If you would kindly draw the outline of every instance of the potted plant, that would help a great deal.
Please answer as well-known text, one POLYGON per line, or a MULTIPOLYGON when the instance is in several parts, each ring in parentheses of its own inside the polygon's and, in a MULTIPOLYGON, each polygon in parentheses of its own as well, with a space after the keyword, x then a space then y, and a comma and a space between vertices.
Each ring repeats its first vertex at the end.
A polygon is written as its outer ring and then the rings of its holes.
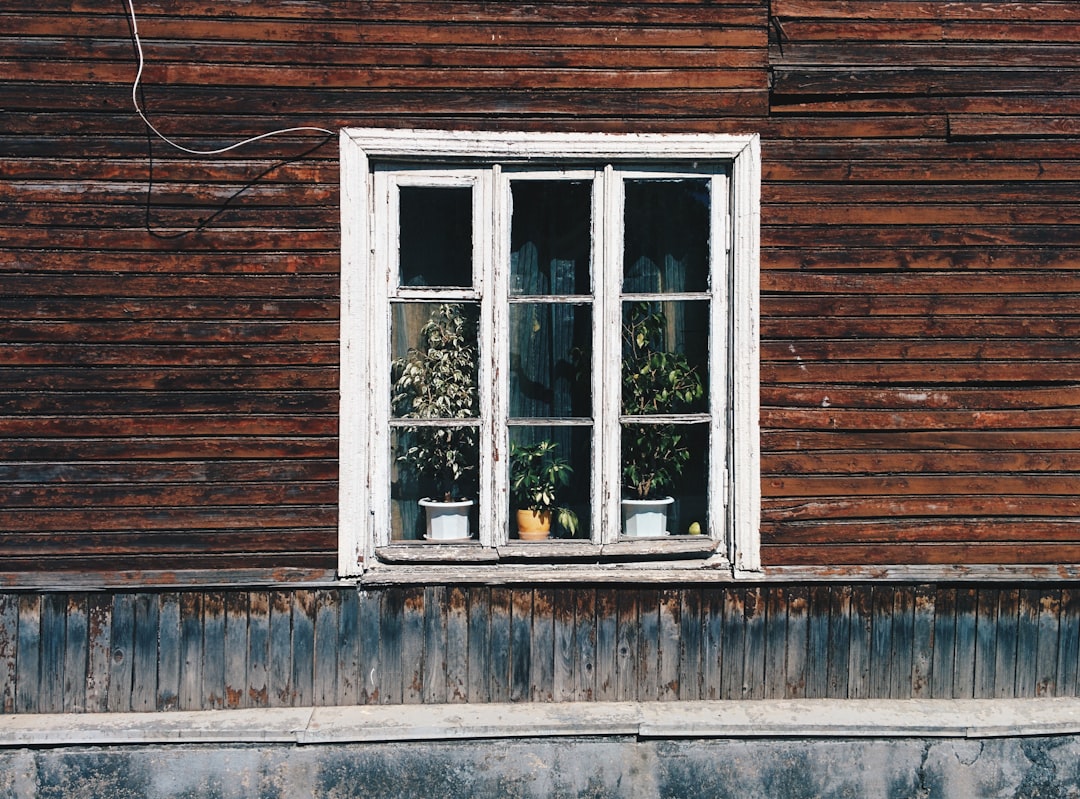
POLYGON ((578 530, 578 517, 570 508, 556 505, 558 489, 568 486, 573 469, 565 459, 554 454, 557 444, 549 440, 543 440, 531 446, 511 443, 510 454, 511 493, 517 512, 518 537, 522 540, 541 540, 549 538, 553 512, 559 524, 572 537, 578 530))
MULTIPOLYGON (((631 305, 625 317, 623 330, 622 411, 627 416, 663 415, 698 411, 705 396, 702 378, 685 354, 666 350, 664 346, 667 321, 665 313, 657 303, 639 302, 631 305)), ((622 501, 625 536, 642 537, 668 534, 666 513, 675 500, 666 493, 682 474, 691 458, 684 428, 675 424, 641 422, 625 423, 622 434, 621 449, 623 482, 627 495, 622 501)))
MULTIPOLYGON (((398 418, 427 419, 467 419, 477 416, 477 345, 475 319, 460 303, 443 303, 434 307, 428 320, 420 330, 419 345, 392 363, 392 408, 398 418)), ((403 428, 399 440, 397 461, 418 478, 423 492, 431 492, 418 501, 427 515, 426 536, 430 540, 456 540, 470 537, 469 514, 475 502, 478 455, 477 429, 470 425, 425 425, 403 428)))

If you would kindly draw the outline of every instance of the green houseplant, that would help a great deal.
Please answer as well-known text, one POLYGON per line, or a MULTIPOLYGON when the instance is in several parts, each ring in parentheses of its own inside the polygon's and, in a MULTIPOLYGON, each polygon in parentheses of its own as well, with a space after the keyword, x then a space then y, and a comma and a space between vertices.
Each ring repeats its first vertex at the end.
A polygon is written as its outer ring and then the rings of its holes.
POLYGON ((554 454, 557 444, 549 440, 543 440, 533 445, 511 444, 510 454, 511 494, 517 513, 518 535, 523 540, 540 540, 549 538, 553 513, 560 526, 572 536, 577 532, 579 519, 572 509, 556 505, 558 489, 568 486, 573 471, 567 460, 554 454))
MULTIPOLYGON (((623 325, 622 412, 629 416, 647 416, 697 412, 701 409, 705 395, 703 380, 685 354, 665 349, 666 315, 658 303, 636 302, 628 308, 623 325)), ((663 535, 667 533, 667 509, 675 500, 666 494, 674 485, 692 458, 684 428, 675 424, 639 422, 624 424, 621 443, 622 477, 627 496, 623 501, 625 534, 633 536, 663 535)))
MULTIPOLYGON (((461 303, 443 303, 433 307, 428 319, 420 330, 418 347, 409 349, 405 356, 392 362, 392 408, 396 417, 411 419, 470 419, 478 414, 477 369, 478 356, 475 317, 461 303)), ((468 518, 477 490, 478 441, 476 427, 469 425, 424 425, 402 429, 398 444, 398 463, 418 479, 423 492, 430 492, 419 503, 427 511, 427 536, 430 540, 469 538, 468 518)))

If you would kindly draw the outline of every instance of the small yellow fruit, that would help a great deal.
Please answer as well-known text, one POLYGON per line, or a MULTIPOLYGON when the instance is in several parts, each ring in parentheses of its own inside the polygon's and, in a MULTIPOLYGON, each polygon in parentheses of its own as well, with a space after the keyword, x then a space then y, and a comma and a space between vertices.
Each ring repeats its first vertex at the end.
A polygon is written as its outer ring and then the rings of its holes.
POLYGON ((690 535, 700 535, 702 531, 701 526, 699 522, 695 521, 696 522, 691 523, 688 531, 690 535))

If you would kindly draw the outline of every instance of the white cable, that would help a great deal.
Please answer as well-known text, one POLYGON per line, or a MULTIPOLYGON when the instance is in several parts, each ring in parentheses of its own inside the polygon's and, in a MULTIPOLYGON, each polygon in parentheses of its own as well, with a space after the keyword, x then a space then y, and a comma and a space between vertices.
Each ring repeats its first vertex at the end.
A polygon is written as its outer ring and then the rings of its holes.
POLYGON ((264 133, 221 148, 209 150, 198 150, 185 147, 171 140, 159 131, 150 121, 139 105, 138 94, 145 62, 142 46, 138 31, 134 0, 127 0, 132 28, 132 33, 138 56, 138 69, 132 88, 132 99, 135 110, 149 130, 164 142, 177 149, 193 155, 217 155, 277 135, 295 132, 318 132, 332 136, 336 135, 335 131, 319 127, 305 126, 285 128, 264 133))

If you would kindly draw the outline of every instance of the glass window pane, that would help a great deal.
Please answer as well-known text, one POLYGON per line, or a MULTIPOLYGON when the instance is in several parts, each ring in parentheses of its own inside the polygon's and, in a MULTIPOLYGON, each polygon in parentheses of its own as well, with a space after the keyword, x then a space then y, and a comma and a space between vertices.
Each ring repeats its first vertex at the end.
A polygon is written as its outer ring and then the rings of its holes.
POLYGON ((416 426, 393 429, 391 433, 392 463, 390 492, 391 500, 391 539, 396 540, 418 540, 424 538, 447 540, 473 537, 478 527, 479 492, 478 487, 478 429, 472 426, 460 427, 416 426), (455 469, 431 469, 432 455, 439 456, 447 453, 456 453, 452 459, 455 469))
POLYGON ((511 499, 510 516, 510 539, 541 540, 549 538, 589 539, 590 499, 591 427, 515 426, 510 428, 511 456, 508 468, 511 499), (530 513, 530 508, 540 511, 550 509, 550 532, 546 537, 541 530, 531 535, 529 531, 543 521, 543 512, 530 513), (518 510, 525 510, 519 526, 518 510))
POLYGON ((709 301, 623 302, 622 367, 622 411, 624 415, 641 415, 703 413, 708 410, 708 331, 709 301))
POLYGON ((513 294, 587 294, 590 290, 591 216, 592 183, 585 181, 545 181, 516 180, 511 185, 513 207, 511 229, 511 290, 513 294))
POLYGON ((473 286, 472 271, 472 189, 468 187, 424 187, 404 186, 399 188, 399 278, 401 286, 416 287, 469 287, 473 286))
POLYGON ((623 493, 623 535, 709 534, 707 492, 709 437, 707 422, 696 424, 625 424, 622 429, 621 450, 623 493), (634 500, 647 500, 653 504, 645 509, 648 514, 666 514, 662 527, 650 530, 644 527, 648 522, 640 522, 643 526, 639 529, 627 515, 634 500))
POLYGON ((669 293, 707 291, 709 286, 709 250, 710 202, 709 181, 703 178, 658 180, 650 179, 634 179, 625 181, 623 288, 625 292, 669 293))
POLYGON ((391 382, 391 403, 393 415, 398 418, 469 418, 478 415, 478 365, 479 353, 477 335, 478 303, 439 303, 409 302, 392 305, 391 334, 392 347, 391 382))
POLYGON ((510 391, 509 412, 511 417, 588 417, 592 415, 591 391, 591 374, 594 368, 591 355, 591 306, 562 303, 515 303, 510 306, 510 391))

